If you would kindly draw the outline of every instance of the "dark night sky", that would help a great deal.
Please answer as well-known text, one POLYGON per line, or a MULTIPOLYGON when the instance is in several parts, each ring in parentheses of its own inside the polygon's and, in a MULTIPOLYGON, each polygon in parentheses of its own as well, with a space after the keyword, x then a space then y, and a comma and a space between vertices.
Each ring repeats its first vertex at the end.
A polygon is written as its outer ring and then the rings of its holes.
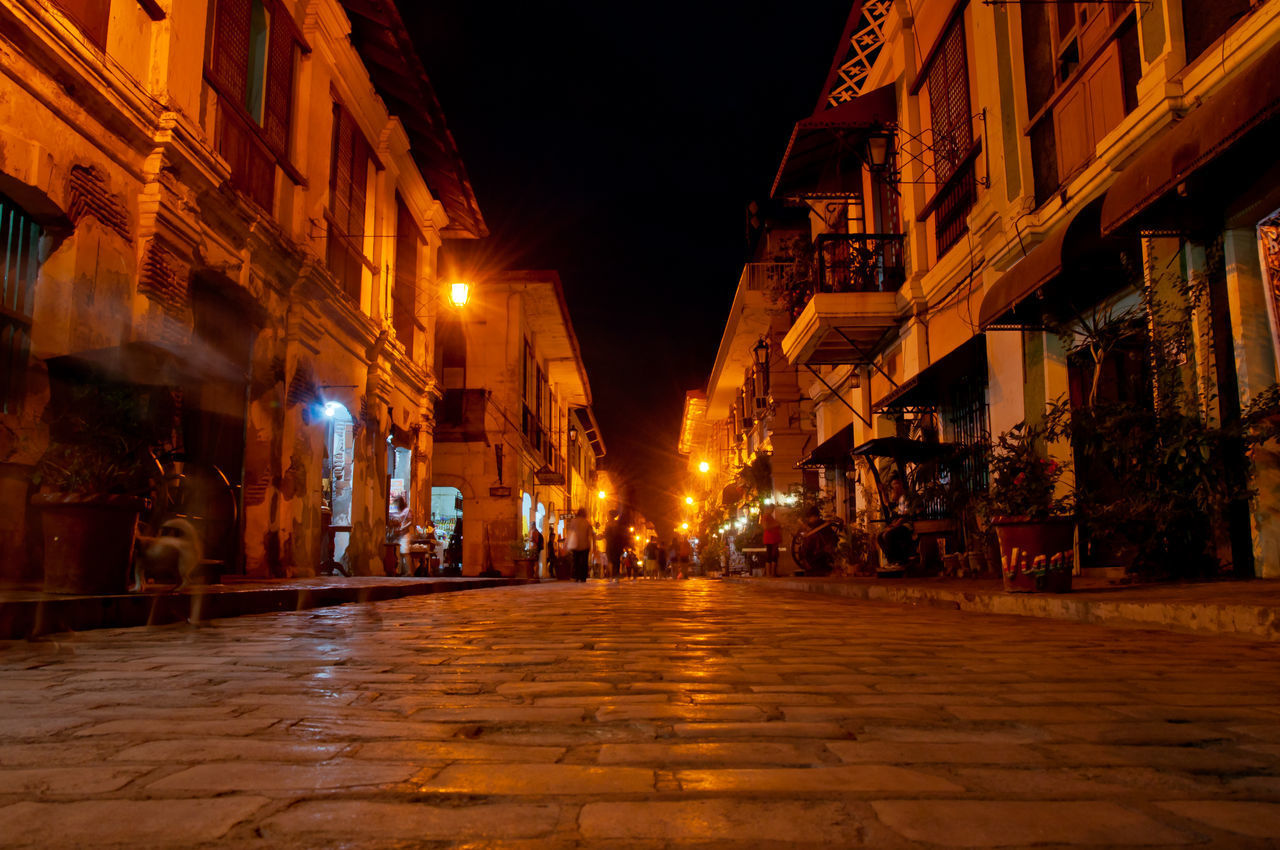
POLYGON ((684 394, 707 381, 743 261, 745 205, 767 194, 793 123, 812 112, 849 10, 849 0, 740 3, 662 0, 639 4, 602 3, 598 0, 552 0, 542 3, 400 3, 465 162, 494 243, 510 268, 551 268, 560 272, 585 360, 607 452, 606 466, 633 489, 635 506, 667 532, 676 516, 681 470, 675 450, 684 394))

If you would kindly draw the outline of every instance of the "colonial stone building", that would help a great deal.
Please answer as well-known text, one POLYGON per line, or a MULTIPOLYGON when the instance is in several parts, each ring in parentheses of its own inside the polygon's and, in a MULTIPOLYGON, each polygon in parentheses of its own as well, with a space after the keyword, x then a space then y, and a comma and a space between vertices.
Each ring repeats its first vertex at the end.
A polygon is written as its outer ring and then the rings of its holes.
POLYGON ((437 379, 433 367, 433 336, 441 286, 436 257, 445 239, 485 236, 485 226, 435 95, 392 0, 0 0, 0 208, 3 212, 4 309, 0 314, 0 445, 4 580, 38 579, 39 564, 26 558, 28 480, 47 440, 43 414, 59 374, 171 389, 179 409, 161 458, 182 459, 190 485, 206 490, 206 551, 229 573, 306 576, 336 560, 355 573, 380 573, 388 498, 394 484, 424 507, 428 502, 437 379))
MULTIPOLYGON (((799 310, 780 347, 788 362, 814 371, 804 390, 814 401, 825 492, 880 519, 884 504, 868 471, 917 444, 969 447, 969 462, 945 480, 925 463, 909 463, 924 486, 960 484, 971 493, 987 487, 981 449, 1018 422, 1039 423, 1056 400, 1078 410, 1100 398, 1157 410, 1174 403, 1210 428, 1238 421, 1245 406, 1276 381, 1276 218, 1280 203, 1275 151, 1280 51, 1280 3, 1275 0, 1154 0, 1150 2, 977 3, 969 0, 855 1, 813 114, 797 122, 772 186, 774 199, 808 210, 814 274, 793 292, 799 310), (1169 355, 1174 335, 1153 303, 1184 317, 1173 359, 1179 380, 1165 385, 1153 371, 1157 349, 1169 355), (1091 330, 1124 315, 1142 329, 1119 344, 1091 344, 1091 330)), ((1275 451, 1260 446, 1248 461, 1256 494, 1251 503, 1238 499, 1218 517, 1218 554, 1241 575, 1280 576, 1280 524, 1275 451)), ((1099 492, 1110 476, 1065 441, 1048 447, 1099 492)), ((1078 548, 1086 567, 1116 562, 1083 544, 1078 548)), ((950 509, 942 497, 924 508, 941 519, 950 509)))
POLYGON ((433 481, 435 512, 446 515, 451 504, 462 522, 461 560, 466 575, 488 568, 508 571, 534 529, 562 538, 565 521, 581 507, 592 517, 601 517, 605 503, 618 499, 597 472, 606 450, 591 408, 591 390, 558 275, 548 270, 486 273, 469 306, 440 328, 439 369, 444 389, 436 433, 433 481))

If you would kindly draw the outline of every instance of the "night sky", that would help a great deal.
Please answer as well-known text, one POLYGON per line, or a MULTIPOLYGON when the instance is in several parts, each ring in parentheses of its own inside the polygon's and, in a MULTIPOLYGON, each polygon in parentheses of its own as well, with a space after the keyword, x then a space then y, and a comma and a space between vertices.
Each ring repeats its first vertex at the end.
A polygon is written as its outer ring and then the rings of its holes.
POLYGON ((684 392, 707 382, 745 255, 745 205, 766 196, 794 122, 812 112, 839 40, 850 0, 756 3, 656 0, 643 4, 602 3, 597 0, 552 0, 542 3, 400 3, 453 132, 492 235, 490 242, 508 268, 550 268, 560 272, 586 364, 607 453, 605 465, 632 491, 634 505, 667 534, 675 521, 682 471, 676 448, 684 392))

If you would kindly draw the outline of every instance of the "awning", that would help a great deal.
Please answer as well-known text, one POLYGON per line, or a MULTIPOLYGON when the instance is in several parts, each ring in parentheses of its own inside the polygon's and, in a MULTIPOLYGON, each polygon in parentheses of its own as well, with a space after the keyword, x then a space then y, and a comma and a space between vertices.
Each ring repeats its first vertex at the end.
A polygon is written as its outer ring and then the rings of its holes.
MULTIPOLYGON (((819 190, 824 168, 844 156, 857 155, 857 163, 861 163, 863 145, 868 134, 895 123, 897 119, 894 85, 890 84, 860 96, 841 106, 821 110, 795 124, 769 195, 775 198, 798 192, 811 192, 819 190)), ((855 168, 851 191, 859 191, 861 187, 860 170, 855 168)))
POLYGON ((1236 141, 1280 111, 1280 44, 1269 50, 1163 133, 1121 173, 1107 193, 1101 216, 1101 233, 1108 234, 1114 232, 1173 189, 1195 171, 1221 155, 1236 141))
POLYGON ((819 445, 807 456, 797 464, 798 468, 814 468, 837 467, 847 465, 853 443, 853 425, 849 424, 839 430, 831 437, 819 445))
POLYGON ((1002 276, 984 295, 979 314, 979 330, 986 331, 990 326, 1007 322, 1007 315, 1016 309, 1019 304, 1061 274, 1067 262, 1075 263, 1097 248, 1099 242, 1098 217, 1103 201, 1095 200, 1084 207, 1071 218, 1058 224, 1022 259, 1002 276))
POLYGON ((872 458, 887 458, 899 460, 905 463, 920 463, 937 459, 949 453, 952 449, 952 444, 927 442, 898 437, 885 437, 869 440, 853 449, 851 455, 872 458))
POLYGON ((917 408, 936 408, 944 399, 947 389, 975 374, 980 374, 985 382, 987 369, 985 336, 979 334, 929 365, 876 402, 871 407, 872 413, 917 408))

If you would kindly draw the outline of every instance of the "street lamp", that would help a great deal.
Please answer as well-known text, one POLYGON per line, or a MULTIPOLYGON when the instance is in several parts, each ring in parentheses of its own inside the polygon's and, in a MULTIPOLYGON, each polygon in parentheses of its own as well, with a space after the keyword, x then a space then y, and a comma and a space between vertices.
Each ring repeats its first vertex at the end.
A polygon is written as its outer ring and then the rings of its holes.
POLYGON ((458 308, 464 307, 468 301, 470 292, 471 284, 464 282, 455 282, 450 285, 450 300, 453 305, 458 308))
POLYGON ((888 170, 892 155, 892 148, 893 134, 891 129, 887 128, 883 131, 869 135, 866 140, 866 163, 869 170, 875 173, 883 173, 888 170))
POLYGON ((694 500, 692 496, 686 496, 685 501, 686 505, 692 506, 694 504, 694 500))
POLYGON ((688 522, 683 522, 680 527, 682 531, 688 531, 690 526, 688 522))
POLYGON ((769 358, 769 346, 762 336, 752 350, 754 359, 756 363, 762 370, 767 367, 769 358))
POLYGON ((699 463, 698 468, 701 473, 708 473, 710 470, 710 465, 708 461, 704 460, 699 463))
POLYGON ((600 489, 597 494, 599 500, 604 501, 607 497, 606 491, 600 489))

